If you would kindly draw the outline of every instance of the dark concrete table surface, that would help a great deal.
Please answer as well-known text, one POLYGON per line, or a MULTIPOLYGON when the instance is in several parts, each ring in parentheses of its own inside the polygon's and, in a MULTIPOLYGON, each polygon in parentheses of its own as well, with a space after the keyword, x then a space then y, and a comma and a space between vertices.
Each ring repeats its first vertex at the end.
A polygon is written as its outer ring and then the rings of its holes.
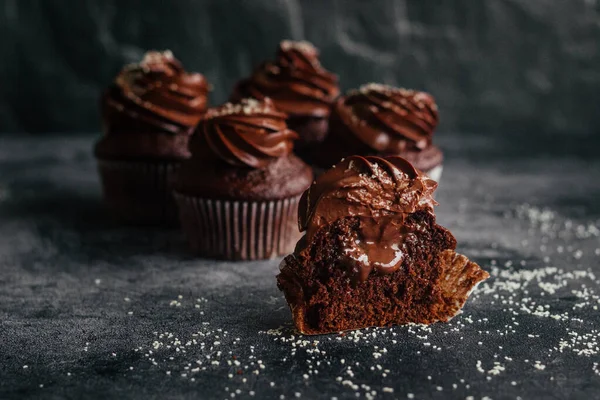
POLYGON ((152 398, 369 399, 600 399, 600 167, 598 139, 439 134, 439 143, 446 153, 445 169, 438 192, 438 222, 452 230, 459 242, 459 248, 493 275, 473 293, 461 314, 447 324, 370 329, 343 335, 303 337, 293 331, 289 310, 275 284, 278 260, 243 263, 216 262, 192 257, 178 232, 119 227, 104 213, 91 147, 95 135, 30 137, 16 134, 0 138, 0 398, 152 398))

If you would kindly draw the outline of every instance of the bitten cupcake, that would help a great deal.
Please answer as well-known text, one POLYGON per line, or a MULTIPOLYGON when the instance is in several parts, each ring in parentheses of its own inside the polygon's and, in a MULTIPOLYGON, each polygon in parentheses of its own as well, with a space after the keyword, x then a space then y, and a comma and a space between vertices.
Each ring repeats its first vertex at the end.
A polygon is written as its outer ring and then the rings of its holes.
POLYGON ((179 210, 181 225, 193 249, 203 257, 236 260, 248 260, 272 258, 292 250, 298 237, 296 214, 301 194, 310 184, 313 177, 311 168, 292 153, 293 143, 299 136, 286 125, 286 114, 277 110, 269 97, 262 100, 246 99, 237 104, 227 103, 217 108, 209 109, 190 142, 191 158, 183 163, 175 183, 175 196, 179 210))
POLYGON ((127 65, 117 76, 114 83, 104 94, 101 100, 101 109, 104 128, 104 135, 94 147, 106 203, 116 216, 128 222, 147 224, 169 224, 178 220, 170 186, 170 180, 181 161, 189 157, 188 138, 206 110, 208 86, 203 74, 186 72, 170 51, 158 52, 152 51, 147 53, 139 64, 127 65))
POLYGON ((303 157, 308 156, 310 149, 323 141, 328 129, 328 119, 332 105, 339 92, 337 76, 323 68, 320 63, 318 50, 309 42, 284 40, 280 43, 274 62, 266 62, 258 66, 250 77, 239 82, 235 87, 231 97, 231 101, 238 101, 243 98, 251 97, 257 99, 262 99, 267 96, 271 98, 278 109, 288 114, 287 124, 289 128, 297 132, 300 136, 295 149, 296 153, 303 157))
POLYGON ((324 143, 319 148, 315 157, 315 164, 323 168, 328 168, 347 156, 356 155, 400 156, 411 162, 415 167, 424 172, 437 181, 441 178, 443 155, 441 150, 432 143, 433 134, 438 122, 438 109, 433 97, 428 93, 371 83, 349 92, 337 100, 332 111, 329 127, 330 132, 324 143))
POLYGON ((455 251, 457 243, 451 232, 436 223, 434 192, 438 184, 401 157, 349 156, 317 178, 303 196, 299 206, 299 227, 305 234, 292 253, 282 261, 277 281, 290 307, 295 325, 300 332, 306 334, 322 334, 372 326, 378 327, 409 323, 428 324, 439 321, 448 321, 458 313, 477 284, 490 276, 478 265, 455 251))

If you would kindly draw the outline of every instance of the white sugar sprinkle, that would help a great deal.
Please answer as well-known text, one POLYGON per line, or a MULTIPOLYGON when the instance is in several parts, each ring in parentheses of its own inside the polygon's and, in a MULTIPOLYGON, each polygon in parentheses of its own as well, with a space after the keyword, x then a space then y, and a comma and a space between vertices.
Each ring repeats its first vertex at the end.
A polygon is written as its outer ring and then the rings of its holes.
POLYGON ((204 119, 209 120, 225 116, 241 114, 246 115, 259 114, 268 112, 273 107, 269 98, 265 98, 263 102, 257 100, 252 98, 246 98, 237 103, 226 103, 219 107, 209 109, 206 113, 204 119))

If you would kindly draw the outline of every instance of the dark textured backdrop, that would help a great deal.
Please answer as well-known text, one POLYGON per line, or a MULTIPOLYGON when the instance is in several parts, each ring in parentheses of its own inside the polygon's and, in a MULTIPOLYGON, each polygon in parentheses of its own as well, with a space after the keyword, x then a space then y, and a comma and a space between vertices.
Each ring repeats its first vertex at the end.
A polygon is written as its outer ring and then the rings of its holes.
POLYGON ((249 73, 253 65, 272 55, 278 41, 283 38, 308 39, 321 48, 323 65, 339 74, 342 85, 346 89, 371 80, 427 90, 435 95, 441 107, 442 130, 500 132, 586 135, 596 133, 600 124, 600 6, 597 0, 544 0, 360 1, 285 1, 265 0, 243 1, 117 1, 68 1, 0 0, 0 132, 98 131, 97 100, 99 93, 124 63, 138 60, 147 48, 172 49, 188 69, 203 72, 214 85, 211 101, 217 103, 224 100, 236 79, 249 73))

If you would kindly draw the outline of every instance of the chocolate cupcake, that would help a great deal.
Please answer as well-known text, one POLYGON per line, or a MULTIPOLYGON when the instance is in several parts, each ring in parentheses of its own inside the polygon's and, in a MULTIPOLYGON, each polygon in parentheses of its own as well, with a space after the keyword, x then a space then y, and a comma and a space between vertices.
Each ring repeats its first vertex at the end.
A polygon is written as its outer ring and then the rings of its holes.
POLYGON ((146 224, 170 224, 177 221, 176 210, 172 196, 170 182, 181 161, 189 157, 188 138, 206 110, 208 85, 203 75, 196 73, 187 73, 170 51, 158 52, 147 52, 140 64, 128 65, 120 72, 112 86, 104 94, 101 101, 104 135, 95 146, 95 150, 106 203, 116 216, 125 221, 146 224))
POLYGON ((296 224, 297 209, 301 194, 311 184, 312 169, 292 153, 293 142, 299 136, 286 126, 287 115, 277 110, 269 97, 260 101, 253 99, 245 99, 236 104, 228 103, 217 108, 209 109, 190 142, 191 158, 183 163, 175 183, 175 197, 178 205, 182 228, 192 247, 199 255, 212 258, 236 260, 250 260, 271 258, 291 251, 299 235, 296 224))
POLYGON ((400 156, 408 160, 417 168, 426 173, 437 182, 441 178, 443 156, 441 150, 432 143, 433 133, 438 123, 438 110, 434 98, 428 93, 371 83, 349 92, 336 101, 330 119, 329 135, 317 152, 314 161, 319 167, 328 168, 347 156, 354 155, 377 155, 381 156, 394 155, 400 156))
POLYGON ((257 99, 262 99, 267 96, 272 99, 278 109, 288 114, 287 126, 298 133, 300 137, 295 146, 295 152, 304 158, 310 155, 310 150, 323 141, 328 130, 328 119, 332 105, 339 92, 337 76, 329 72, 322 67, 318 58, 319 52, 311 43, 304 41, 293 41, 285 40, 280 43, 274 62, 266 62, 257 67, 249 78, 241 80, 235 87, 230 100, 235 101, 249 97, 257 99))
POLYGON ((320 176, 303 195, 299 207, 299 226, 306 234, 298 243, 294 252, 282 261, 277 281, 290 307, 297 330, 306 334, 320 334, 367 327, 412 323, 428 324, 438 321, 447 321, 457 314, 476 285, 490 275, 475 263, 455 252, 456 240, 450 232, 436 223, 433 194, 437 183, 416 169, 405 159, 393 156, 385 158, 350 156, 320 176))

